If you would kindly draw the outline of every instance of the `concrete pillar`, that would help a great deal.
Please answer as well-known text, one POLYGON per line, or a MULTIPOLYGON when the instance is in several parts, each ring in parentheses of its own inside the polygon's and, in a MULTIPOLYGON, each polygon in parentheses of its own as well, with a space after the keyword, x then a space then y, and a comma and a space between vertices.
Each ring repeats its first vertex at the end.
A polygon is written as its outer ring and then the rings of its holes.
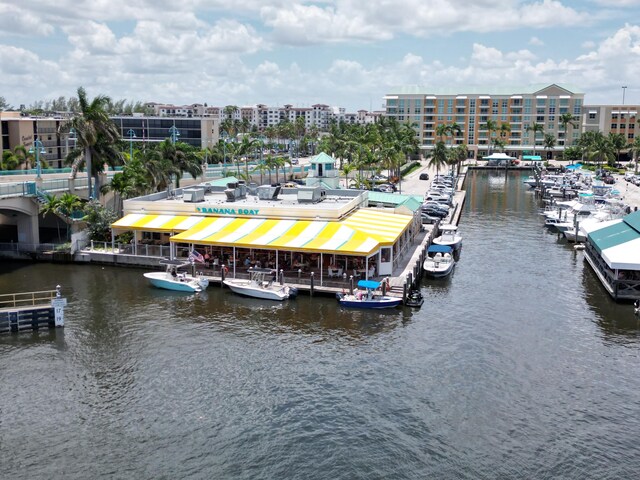
POLYGON ((29 216, 25 214, 19 214, 17 219, 18 241, 20 243, 40 244, 39 233, 39 220, 37 215, 33 215, 29 216))

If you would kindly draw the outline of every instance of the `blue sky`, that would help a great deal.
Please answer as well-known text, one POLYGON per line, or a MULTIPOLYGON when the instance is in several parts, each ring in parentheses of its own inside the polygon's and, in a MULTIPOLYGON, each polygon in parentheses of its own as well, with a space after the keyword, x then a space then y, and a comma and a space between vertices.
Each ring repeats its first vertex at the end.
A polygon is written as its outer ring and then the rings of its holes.
POLYGON ((590 104, 621 103, 624 85, 626 104, 640 104, 640 0, 319 0, 244 0, 240 3, 218 0, 55 0, 0 0, 0 94, 12 105, 72 95, 83 85, 90 96, 104 94, 120 99, 186 104, 196 102, 219 106, 256 104, 308 106, 318 102, 349 109, 381 109, 384 94, 392 93, 395 86, 416 85, 438 88, 450 86, 464 93, 465 87, 500 86, 525 88, 531 84, 554 83, 576 86, 590 104))

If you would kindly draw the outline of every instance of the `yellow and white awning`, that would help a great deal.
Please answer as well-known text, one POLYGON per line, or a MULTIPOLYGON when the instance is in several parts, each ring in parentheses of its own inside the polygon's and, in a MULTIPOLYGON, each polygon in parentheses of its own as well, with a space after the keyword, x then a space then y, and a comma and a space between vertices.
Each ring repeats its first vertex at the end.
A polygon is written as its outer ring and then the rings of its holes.
POLYGON ((182 232, 188 230, 207 217, 197 216, 163 215, 141 214, 129 214, 111 225, 111 229, 128 230, 139 230, 157 232, 182 232))
POLYGON ((374 238, 339 222, 290 220, 257 219, 216 217, 208 217, 190 229, 171 238, 172 242, 189 243, 259 249, 269 249, 361 255, 372 254, 379 246, 379 242, 374 238))
POLYGON ((413 217, 408 215, 402 215, 393 213, 386 211, 367 208, 363 208, 358 210, 341 222, 344 225, 362 232, 375 239, 384 245, 392 245, 412 222, 413 217))

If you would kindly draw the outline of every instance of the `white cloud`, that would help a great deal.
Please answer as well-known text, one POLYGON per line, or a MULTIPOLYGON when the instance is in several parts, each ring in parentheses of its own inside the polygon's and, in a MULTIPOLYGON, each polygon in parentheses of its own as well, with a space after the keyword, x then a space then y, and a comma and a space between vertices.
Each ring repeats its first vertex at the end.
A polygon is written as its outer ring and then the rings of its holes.
POLYGON ((535 36, 534 36, 529 39, 529 45, 537 46, 541 46, 544 45, 544 41, 535 36))
POLYGON ((37 15, 33 12, 21 9, 20 6, 0 3, 0 34, 34 35, 49 35, 53 33, 54 29, 52 25, 40 21, 37 15))

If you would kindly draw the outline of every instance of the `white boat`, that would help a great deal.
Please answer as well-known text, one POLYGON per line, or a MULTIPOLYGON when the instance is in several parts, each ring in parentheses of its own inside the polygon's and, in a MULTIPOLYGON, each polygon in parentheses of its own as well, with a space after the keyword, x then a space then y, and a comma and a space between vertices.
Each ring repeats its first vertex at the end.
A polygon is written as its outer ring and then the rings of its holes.
POLYGON ((205 277, 201 276, 193 276, 180 269, 191 268, 193 264, 177 260, 161 260, 159 264, 167 266, 165 272, 147 272, 142 275, 149 280, 152 285, 158 288, 175 291, 179 291, 193 293, 199 292, 207 288, 209 284, 209 280, 205 277))
POLYGON ((462 245, 462 237, 457 231, 458 227, 454 225, 450 224, 444 224, 439 227, 440 231, 440 236, 433 239, 433 243, 437 245, 442 245, 449 246, 455 251, 459 250, 462 245))
POLYGON ((357 285, 360 290, 356 290, 353 294, 346 294, 338 293, 336 296, 341 306, 356 308, 377 309, 393 308, 402 304, 402 298, 388 296, 381 293, 377 293, 381 286, 380 282, 369 280, 360 280, 357 285))
POLYGON ((286 285, 281 285, 276 282, 277 272, 271 269, 255 268, 249 268, 250 279, 238 279, 230 278, 223 281, 224 285, 228 286, 234 293, 255 298, 280 301, 297 296, 297 289, 286 285))
POLYGON ((453 251, 452 247, 444 245, 430 245, 427 250, 427 256, 423 264, 423 269, 428 276, 435 278, 442 278, 451 274, 455 265, 455 261, 453 257, 453 251))

